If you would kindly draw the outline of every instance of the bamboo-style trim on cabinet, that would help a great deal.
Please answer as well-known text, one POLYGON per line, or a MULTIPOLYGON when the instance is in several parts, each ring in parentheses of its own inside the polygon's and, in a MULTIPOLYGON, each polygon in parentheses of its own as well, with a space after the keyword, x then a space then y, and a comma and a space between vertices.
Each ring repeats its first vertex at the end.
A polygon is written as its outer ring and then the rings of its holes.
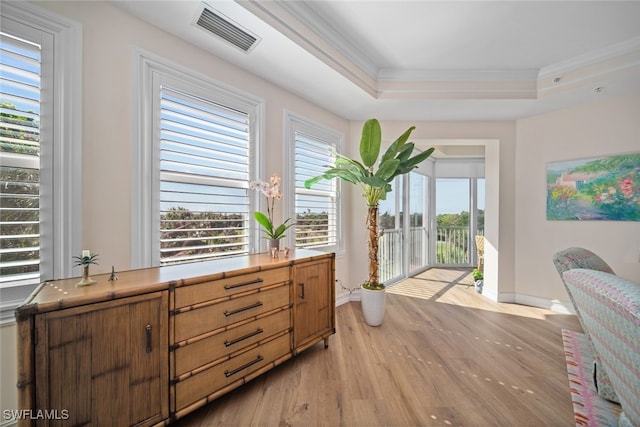
MULTIPOLYGON (((76 288, 77 278, 43 282, 16 311, 18 343, 18 405, 21 410, 66 410, 72 424, 166 425, 272 369, 307 348, 323 340, 327 348, 329 336, 335 332, 335 254, 298 249, 285 258, 272 258, 268 253, 189 264, 118 272, 119 281, 108 281, 109 275, 92 275, 97 284, 76 288)), ((20 426, 35 425, 36 421, 24 418, 18 421, 20 426)), ((38 425, 48 425, 47 420, 38 420, 38 425)))

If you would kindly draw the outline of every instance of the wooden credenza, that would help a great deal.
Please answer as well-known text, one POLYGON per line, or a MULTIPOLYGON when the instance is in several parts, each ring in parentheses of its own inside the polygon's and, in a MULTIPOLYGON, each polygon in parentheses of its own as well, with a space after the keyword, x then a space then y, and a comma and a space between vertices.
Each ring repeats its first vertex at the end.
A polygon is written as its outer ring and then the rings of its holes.
POLYGON ((76 287, 79 278, 46 282, 40 285, 17 311, 19 364, 18 369, 18 404, 23 413, 21 425, 149 425, 168 424, 278 365, 320 341, 327 347, 329 336, 335 332, 335 254, 298 249, 285 258, 261 254, 190 264, 119 272, 117 281, 108 281, 109 275, 91 276, 98 283, 85 287, 76 287))

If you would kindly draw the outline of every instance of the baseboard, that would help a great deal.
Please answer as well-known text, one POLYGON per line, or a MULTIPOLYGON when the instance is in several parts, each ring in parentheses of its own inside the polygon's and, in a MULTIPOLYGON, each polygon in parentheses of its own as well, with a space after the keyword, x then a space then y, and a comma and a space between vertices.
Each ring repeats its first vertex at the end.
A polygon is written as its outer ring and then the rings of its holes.
MULTIPOLYGON (((563 314, 570 314, 574 315, 575 311, 572 304, 568 302, 557 300, 551 300, 544 298, 528 295, 519 294, 510 292, 505 292, 497 294, 483 291, 482 295, 491 300, 503 303, 513 303, 535 307, 546 309, 563 314)), ((351 292, 344 292, 336 297, 336 306, 352 301, 361 301, 359 289, 351 292)))
POLYGON ((553 311, 564 314, 575 314, 573 306, 570 302, 565 302, 557 300, 552 300, 544 298, 529 295, 515 294, 515 303, 552 310, 553 311))
POLYGON ((502 294, 497 293, 489 290, 485 287, 483 287, 482 291, 482 295, 487 298, 493 301, 500 302, 508 302, 500 298, 503 298, 502 294))
POLYGON ((349 302, 350 301, 351 301, 349 293, 343 293, 336 296, 336 307, 349 302))
POLYGON ((552 304, 550 310, 558 312, 564 314, 569 314, 574 315, 576 314, 575 310, 573 306, 570 302, 565 302, 556 300, 552 300, 551 303, 552 304))

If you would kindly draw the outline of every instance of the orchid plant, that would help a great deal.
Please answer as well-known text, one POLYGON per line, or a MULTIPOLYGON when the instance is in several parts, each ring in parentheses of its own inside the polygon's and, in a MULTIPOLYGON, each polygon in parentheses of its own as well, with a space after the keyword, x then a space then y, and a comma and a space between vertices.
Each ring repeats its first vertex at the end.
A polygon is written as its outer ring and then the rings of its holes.
POLYGON ((267 200, 267 214, 257 211, 253 212, 256 220, 264 229, 268 238, 273 240, 277 240, 281 239, 285 236, 284 232, 295 224, 290 222, 290 218, 286 220, 278 226, 274 227, 273 217, 274 211, 275 200, 281 200, 282 194, 280 187, 281 179, 276 172, 270 178, 269 182, 257 180, 250 183, 250 188, 262 192, 265 196, 267 200))

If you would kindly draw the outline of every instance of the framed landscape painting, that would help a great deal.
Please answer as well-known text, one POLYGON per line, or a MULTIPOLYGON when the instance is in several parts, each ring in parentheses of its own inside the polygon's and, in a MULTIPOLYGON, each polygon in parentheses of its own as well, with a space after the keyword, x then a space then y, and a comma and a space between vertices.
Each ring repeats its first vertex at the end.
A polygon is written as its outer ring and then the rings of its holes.
POLYGON ((640 153, 628 154, 568 161, 553 162, 547 163, 547 220, 595 220, 640 221, 640 153))

